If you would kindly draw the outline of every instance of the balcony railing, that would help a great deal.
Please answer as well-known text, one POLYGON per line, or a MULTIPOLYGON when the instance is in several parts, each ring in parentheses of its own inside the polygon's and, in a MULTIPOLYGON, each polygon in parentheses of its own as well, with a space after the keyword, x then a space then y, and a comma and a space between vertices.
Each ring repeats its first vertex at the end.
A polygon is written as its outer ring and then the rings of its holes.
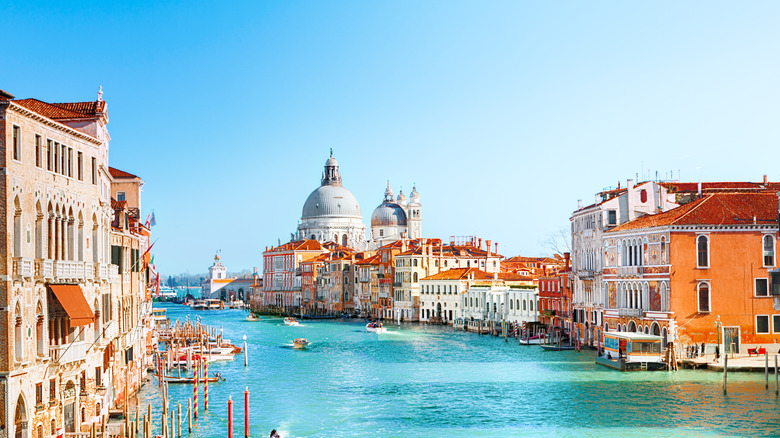
POLYGON ((116 265, 110 264, 112 265, 108 265, 109 278, 109 282, 113 283, 114 282, 119 278, 119 273, 118 266, 116 265))
POLYGON ((13 274, 15 279, 32 278, 34 270, 34 260, 31 258, 14 257, 13 260, 13 274))
POLYGON ((88 343, 82 341, 61 345, 54 345, 49 347, 50 354, 53 360, 61 364, 65 364, 85 359, 88 343))
POLYGON ((626 278, 642 278, 643 272, 644 271, 643 266, 623 266, 618 268, 618 276, 626 278))
POLYGON ((54 264, 53 260, 49 259, 40 259, 35 261, 36 267, 36 276, 48 280, 53 280, 54 276, 54 264))
POLYGON ((642 312, 640 309, 626 308, 619 308, 618 311, 619 316, 628 317, 638 317, 640 316, 642 312))
POLYGON ((108 269, 108 264, 102 263, 98 263, 94 265, 95 271, 95 276, 96 280, 105 281, 109 280, 108 269))

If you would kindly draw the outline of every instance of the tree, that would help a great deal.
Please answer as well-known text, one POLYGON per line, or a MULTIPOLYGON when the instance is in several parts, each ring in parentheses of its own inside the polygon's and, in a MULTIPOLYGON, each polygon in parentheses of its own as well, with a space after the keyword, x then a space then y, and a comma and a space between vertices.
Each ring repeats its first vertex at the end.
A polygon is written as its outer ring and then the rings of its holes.
POLYGON ((548 234, 543 242, 544 246, 551 251, 558 254, 571 253, 571 235, 569 227, 560 227, 559 229, 548 234))

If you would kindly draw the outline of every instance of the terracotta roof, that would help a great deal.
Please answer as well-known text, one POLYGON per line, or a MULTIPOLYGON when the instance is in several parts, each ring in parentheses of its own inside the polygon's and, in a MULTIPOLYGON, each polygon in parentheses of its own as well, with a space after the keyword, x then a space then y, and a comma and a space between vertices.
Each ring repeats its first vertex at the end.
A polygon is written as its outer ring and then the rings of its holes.
POLYGON ((323 246, 317 240, 307 239, 309 240, 304 240, 289 242, 276 247, 271 248, 266 252, 302 251, 324 251, 323 246))
POLYGON ((14 97, 13 95, 1 89, 0 90, 0 100, 5 100, 5 101, 13 99, 14 97))
POLYGON ((665 212, 641 217, 635 220, 619 226, 607 232, 613 232, 632 229, 677 225, 722 225, 777 224, 778 200, 776 194, 764 192, 762 193, 728 193, 710 194, 689 203, 665 212))
POLYGON ((109 172, 113 178, 131 178, 129 179, 139 178, 139 177, 130 173, 114 168, 109 166, 109 172))
MULTIPOLYGON (((780 183, 776 182, 768 182, 765 184, 762 182, 701 182, 702 192, 733 192, 756 191, 771 191, 775 192, 780 190, 780 183)), ((672 193, 683 192, 698 192, 698 182, 668 182, 659 184, 666 187, 668 191, 672 193)))
POLYGON ((13 102, 43 116, 54 120, 65 119, 95 118, 105 110, 105 101, 65 103, 49 103, 41 101, 37 99, 29 98, 31 99, 24 99, 14 100, 13 102))
POLYGON ((473 279, 480 280, 493 279, 493 274, 482 271, 477 268, 455 268, 437 273, 424 278, 421 280, 456 280, 467 279, 473 273, 473 279))

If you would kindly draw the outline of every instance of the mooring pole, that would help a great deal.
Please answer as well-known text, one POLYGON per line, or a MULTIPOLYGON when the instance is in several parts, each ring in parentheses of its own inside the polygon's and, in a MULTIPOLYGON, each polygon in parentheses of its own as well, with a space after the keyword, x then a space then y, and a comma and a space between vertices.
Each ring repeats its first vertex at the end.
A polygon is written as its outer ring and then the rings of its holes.
POLYGON ((228 438, 233 438, 233 403, 232 398, 233 397, 229 396, 228 403, 228 438))
POLYGON ((728 362, 728 355, 724 355, 724 360, 723 381, 723 391, 725 395, 727 392, 727 382, 728 362))
POLYGON ((244 393, 245 411, 244 425, 245 433, 245 438, 249 438, 249 395, 248 386, 247 386, 244 393))

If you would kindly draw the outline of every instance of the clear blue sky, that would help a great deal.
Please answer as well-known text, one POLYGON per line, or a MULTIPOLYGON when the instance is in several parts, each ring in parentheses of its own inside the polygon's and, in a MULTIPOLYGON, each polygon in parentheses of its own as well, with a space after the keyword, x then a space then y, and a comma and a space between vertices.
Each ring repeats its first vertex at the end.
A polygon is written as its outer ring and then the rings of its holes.
POLYGON ((5 2, 0 6, 3 40, 0 87, 20 98, 33 97, 49 102, 93 100, 100 84, 110 109, 111 165, 144 178, 143 211, 155 210, 156 265, 164 274, 205 271, 217 249, 231 272, 261 265, 261 250, 294 232, 304 200, 317 185, 330 146, 340 163, 345 186, 357 196, 366 222, 381 200, 386 181, 408 193, 416 182, 423 205, 424 236, 476 235, 499 242, 499 252, 507 256, 548 254, 544 237, 565 226, 578 198, 591 203, 595 192, 647 170, 685 180, 780 180, 780 2, 712 2, 369 1, 129 2, 5 2))

